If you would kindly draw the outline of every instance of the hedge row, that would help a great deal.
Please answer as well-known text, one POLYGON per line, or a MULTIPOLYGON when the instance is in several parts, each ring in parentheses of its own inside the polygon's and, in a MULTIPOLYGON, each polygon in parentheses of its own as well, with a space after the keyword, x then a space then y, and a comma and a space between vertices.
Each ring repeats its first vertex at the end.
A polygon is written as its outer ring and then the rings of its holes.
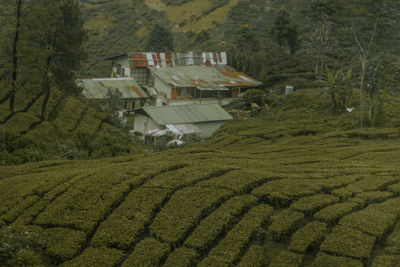
POLYGON ((217 246, 212 249, 208 255, 198 266, 208 266, 212 265, 215 266, 215 262, 231 264, 233 264, 241 252, 241 251, 248 243, 250 239, 256 232, 258 228, 262 226, 264 222, 268 220, 273 210, 269 205, 261 204, 251 209, 235 227, 229 232, 225 238, 221 240, 217 246))
POLYGON ((240 267, 248 267, 246 266, 259 267, 264 266, 266 261, 267 261, 264 247, 259 245, 252 245, 248 250, 238 265, 240 267))
POLYGON ((97 246, 112 246, 124 250, 130 247, 143 233, 146 225, 154 215, 155 210, 159 207, 165 198, 171 191, 166 189, 152 189, 140 187, 131 192, 122 204, 101 224, 93 238, 92 243, 97 246))
POLYGON ((325 223, 317 222, 311 222, 304 227, 300 229, 292 235, 291 242, 289 246, 289 249, 300 253, 306 253, 307 249, 313 245, 319 242, 323 237, 327 229, 327 227, 325 223))
POLYGON ((61 265, 63 267, 73 267, 90 266, 94 266, 111 267, 117 265, 120 261, 124 255, 122 251, 114 249, 102 248, 89 248, 84 250, 82 254, 78 257, 61 265))
POLYGON ((245 208, 250 206, 256 203, 257 199, 254 197, 249 195, 240 196, 234 197, 223 204, 215 211, 202 221, 200 223, 196 228, 190 237, 185 241, 184 245, 191 247, 201 250, 207 249, 221 234, 223 234, 234 221, 236 216, 242 213, 245 208))
POLYGON ((292 203, 290 207, 294 210, 296 210, 302 212, 306 214, 311 214, 324 207, 338 202, 339 200, 340 199, 332 195, 322 194, 312 196, 303 198, 292 203))
POLYGON ((314 218, 321 220, 322 220, 328 223, 332 223, 334 222, 345 215, 350 213, 354 210, 359 207, 359 204, 354 202, 343 202, 326 207, 314 214, 314 218))
POLYGON ((379 255, 381 256, 377 256, 373 262, 372 267, 392 267, 399 266, 400 260, 400 255, 379 255))
POLYGON ((269 179, 275 179, 270 172, 264 171, 261 172, 251 171, 234 170, 220 177, 217 177, 213 179, 199 183, 199 186, 204 186, 223 187, 228 188, 236 192, 241 193, 251 189, 251 185, 259 183, 265 181, 269 179))
POLYGON ((20 215, 27 209, 33 205, 37 202, 38 202, 40 198, 38 196, 34 195, 33 196, 29 196, 22 200, 17 203, 19 204, 14 205, 7 213, 1 216, 1 219, 8 223, 10 223, 16 220, 16 218, 20 215))
POLYGON ((172 171, 166 172, 153 178, 144 185, 146 187, 156 187, 170 189, 175 189, 190 185, 194 182, 205 177, 210 176, 214 173, 221 171, 221 167, 215 166, 191 166, 176 170, 172 171))
POLYGON ((375 174, 374 176, 363 178, 356 182, 350 184, 344 188, 337 189, 332 192, 335 195, 342 198, 348 198, 354 195, 354 194, 363 192, 372 191, 376 190, 388 184, 393 183, 400 180, 400 178, 396 176, 380 176, 378 180, 375 174))
POLYGON ((385 252, 389 254, 400 254, 400 223, 398 222, 395 227, 392 233, 391 233, 386 241, 386 245, 385 252))
POLYGON ((364 192, 358 193, 354 196, 357 198, 363 199, 368 203, 370 203, 382 201, 390 198, 394 195, 393 194, 392 192, 382 191, 367 191, 369 192, 364 192))
POLYGON ((376 209, 372 209, 370 208, 350 214, 342 218, 339 222, 340 225, 357 228, 364 232, 368 233, 376 237, 383 237, 389 228, 395 223, 397 218, 396 214, 382 212, 376 209))
MULTIPOLYGON (((35 170, 39 173, 22 173, 11 178, 7 179, 0 179, 0 201, 2 204, 0 207, 0 215, 2 215, 11 208, 15 208, 19 205, 25 206, 19 203, 28 197, 37 196, 41 197, 49 193, 59 185, 66 182, 79 172, 76 170, 68 170, 68 169, 62 172, 58 171, 50 171, 44 172, 35 170)), ((9 217, 14 219, 14 214, 9 217)), ((22 212, 23 208, 18 209, 22 212)))
POLYGON ((196 187, 192 187, 178 191, 174 194, 167 204, 156 217, 150 228, 151 233, 163 240, 172 244, 182 240, 188 232, 196 226, 201 218, 210 210, 213 210, 220 203, 229 197, 233 193, 229 190, 208 188, 196 187))
POLYGON ((340 266, 347 267, 364 267, 364 265, 361 261, 354 259, 346 257, 342 257, 330 255, 323 253, 319 253, 316 259, 312 262, 311 267, 336 267, 340 266))
POLYGON ((167 255, 170 251, 170 246, 167 244, 158 242, 158 241, 152 238, 146 238, 139 243, 135 248, 133 252, 124 262, 122 266, 125 267, 131 267, 135 266, 139 267, 148 266, 159 266, 161 259, 167 255))
POLYGON ((336 226, 333 230, 322 243, 320 248, 322 252, 329 252, 338 255, 351 257, 366 260, 368 260, 371 252, 375 243, 375 238, 369 235, 363 233, 359 230, 345 226, 336 226))
POLYGON ((295 267, 300 266, 303 259, 304 255, 300 254, 290 251, 282 251, 270 264, 269 266, 272 267, 279 267, 286 266, 295 267))
POLYGON ((400 193, 400 183, 398 183, 388 186, 387 190, 396 194, 400 193))
POLYGON ((169 267, 184 266, 193 266, 195 265, 198 254, 195 250, 189 248, 181 247, 183 248, 178 248, 173 251, 169 256, 163 266, 169 267))
POLYGON ((291 202, 302 197, 317 194, 324 190, 329 190, 352 183, 357 178, 353 177, 334 177, 336 178, 324 179, 284 179, 268 182, 257 188, 252 191, 252 194, 268 199, 271 203, 276 203, 277 208, 285 207, 291 202))
POLYGON ((129 183, 116 182, 125 178, 125 174, 115 170, 103 171, 97 172, 73 185, 72 187, 59 197, 46 208, 46 210, 37 217, 34 223, 41 225, 54 225, 71 227, 88 232, 90 232, 99 220, 109 211, 113 204, 117 202, 123 197, 123 193, 129 189, 129 183))
POLYGON ((60 228, 53 228, 51 229, 46 229, 40 234, 44 237, 44 241, 46 245, 46 254, 56 263, 61 263, 72 258, 80 251, 82 245, 86 239, 86 234, 82 232, 68 229, 60 228))
POLYGON ((280 239, 291 232, 294 228, 296 228, 298 223, 304 219, 304 214, 293 210, 291 209, 287 209, 282 211, 277 215, 272 218, 272 222, 268 229, 271 235, 274 240, 278 240, 280 239))

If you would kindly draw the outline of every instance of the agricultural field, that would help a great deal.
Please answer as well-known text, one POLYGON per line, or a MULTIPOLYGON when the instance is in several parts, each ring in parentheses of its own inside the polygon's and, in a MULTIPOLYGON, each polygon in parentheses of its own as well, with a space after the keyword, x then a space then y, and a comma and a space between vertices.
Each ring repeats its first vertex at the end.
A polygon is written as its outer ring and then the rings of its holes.
POLYGON ((97 160, 71 161, 47 161, 16 166, 0 166, 0 240, 1 248, 16 254, 4 264, 11 267, 27 257, 49 266, 232 266, 395 266, 399 263, 400 239, 400 133, 398 127, 358 130, 351 126, 352 117, 342 118, 325 116, 297 108, 274 114, 264 114, 257 118, 240 119, 226 125, 212 139, 186 147, 157 153, 149 153, 97 160), (17 253, 18 247, 3 247, 17 239, 20 244, 31 243, 34 238, 36 245, 27 245, 23 253, 17 253))

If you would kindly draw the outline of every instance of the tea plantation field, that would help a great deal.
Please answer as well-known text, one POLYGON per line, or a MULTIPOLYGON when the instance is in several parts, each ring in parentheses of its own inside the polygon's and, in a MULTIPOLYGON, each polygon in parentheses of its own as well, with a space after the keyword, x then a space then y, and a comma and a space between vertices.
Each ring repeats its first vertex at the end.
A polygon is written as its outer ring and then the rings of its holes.
POLYGON ((0 167, 0 220, 1 230, 35 235, 41 242, 40 260, 47 266, 232 266, 398 266, 400 259, 400 133, 398 128, 354 130, 337 129, 339 122, 298 109, 278 115, 266 115, 259 118, 235 121, 219 131, 213 139, 184 148, 149 154, 88 161, 49 161, 9 167, 0 167))

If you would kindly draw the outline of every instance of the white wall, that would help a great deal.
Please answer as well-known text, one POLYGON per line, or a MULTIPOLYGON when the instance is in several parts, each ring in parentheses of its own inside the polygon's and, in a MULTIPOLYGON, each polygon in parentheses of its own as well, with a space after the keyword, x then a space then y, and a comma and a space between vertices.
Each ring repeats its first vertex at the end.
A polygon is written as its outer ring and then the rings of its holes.
POLYGON ((172 98, 171 97, 171 86, 165 83, 157 77, 155 77, 154 82, 154 87, 158 92, 162 94, 166 94, 168 99, 172 98))
POLYGON ((135 113, 134 124, 134 131, 139 132, 143 134, 146 132, 156 128, 161 129, 165 128, 164 127, 157 124, 150 118, 147 116, 140 114, 135 113), (147 128, 146 126, 147 123, 147 128))
POLYGON ((194 123, 194 125, 198 127, 201 131, 200 137, 203 138, 208 138, 212 136, 214 132, 224 125, 225 121, 217 121, 215 122, 208 122, 194 123))
MULTIPOLYGON (((114 60, 114 67, 118 65, 119 63, 124 70, 124 77, 119 77, 122 78, 131 78, 131 72, 129 58, 127 57, 122 57, 114 60)), ((113 78, 113 73, 112 76, 113 78)))

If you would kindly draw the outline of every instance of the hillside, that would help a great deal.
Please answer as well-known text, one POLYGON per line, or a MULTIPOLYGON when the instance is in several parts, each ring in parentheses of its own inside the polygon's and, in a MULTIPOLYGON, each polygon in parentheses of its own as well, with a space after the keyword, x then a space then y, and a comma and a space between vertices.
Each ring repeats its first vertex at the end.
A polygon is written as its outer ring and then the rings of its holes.
POLYGON ((89 56, 81 71, 82 76, 109 76, 109 63, 103 60, 108 56, 131 51, 144 51, 144 46, 150 31, 155 24, 162 25, 172 31, 175 40, 174 47, 176 51, 186 51, 196 49, 193 45, 194 36, 203 29, 208 30, 212 37, 206 47, 212 50, 224 50, 228 48, 218 46, 222 40, 229 44, 242 24, 247 24, 254 30, 256 34, 265 35, 265 30, 273 21, 277 10, 284 7, 291 12, 294 19, 299 25, 308 20, 301 14, 301 10, 307 5, 308 1, 242 0, 163 0, 127 1, 119 0, 97 1, 82 1, 82 12, 86 28, 89 32, 89 40, 86 45, 89 56))
POLYGON ((329 115, 325 107, 330 98, 315 91, 307 91, 277 100, 276 111, 254 118, 240 119, 227 124, 210 140, 184 148, 157 153, 88 161, 51 161, 11 167, 0 167, 0 225, 12 227, 0 229, 0 244, 7 244, 16 240, 35 251, 36 257, 30 249, 21 254, 17 254, 18 246, 10 248, 10 255, 21 255, 49 266, 181 266, 226 266, 230 265, 251 266, 385 266, 393 266, 399 262, 400 210, 400 169, 398 165, 400 150, 398 123, 391 112, 398 113, 398 108, 387 107, 388 128, 358 130, 356 114, 329 115))
POLYGON ((53 93, 48 104, 49 116, 44 122, 39 119, 44 95, 37 99, 30 99, 21 93, 17 95, 18 101, 15 114, 10 114, 7 101, 0 105, 0 119, 2 123, 0 129, 0 165, 11 165, 51 159, 82 159, 108 157, 133 153, 138 153, 142 150, 135 140, 129 136, 127 130, 119 128, 116 120, 106 111, 102 111, 98 104, 90 103, 84 96, 74 97, 62 97, 53 93))

